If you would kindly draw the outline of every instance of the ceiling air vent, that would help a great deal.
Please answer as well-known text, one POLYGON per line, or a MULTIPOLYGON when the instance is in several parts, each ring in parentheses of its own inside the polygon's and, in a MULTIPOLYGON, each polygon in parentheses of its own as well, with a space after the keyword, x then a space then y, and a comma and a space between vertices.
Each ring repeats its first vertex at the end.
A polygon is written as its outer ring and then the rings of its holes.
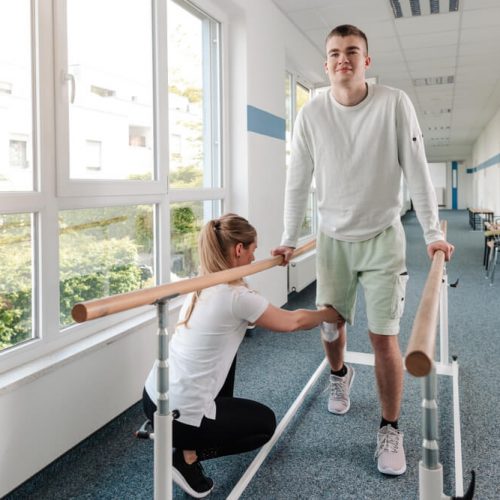
POLYGON ((453 111, 452 110, 451 108, 440 108, 442 109, 436 108, 438 109, 430 110, 424 110, 423 113, 425 115, 438 115, 449 114, 453 111))
POLYGON ((413 82, 414 86, 418 87, 423 86, 443 85, 450 84, 454 84, 454 78, 453 74, 448 76, 428 77, 418 78, 414 79, 413 82))
POLYGON ((404 18, 408 18, 416 16, 425 16, 425 15, 455 12, 459 10, 459 0, 389 0, 395 19, 404 18))

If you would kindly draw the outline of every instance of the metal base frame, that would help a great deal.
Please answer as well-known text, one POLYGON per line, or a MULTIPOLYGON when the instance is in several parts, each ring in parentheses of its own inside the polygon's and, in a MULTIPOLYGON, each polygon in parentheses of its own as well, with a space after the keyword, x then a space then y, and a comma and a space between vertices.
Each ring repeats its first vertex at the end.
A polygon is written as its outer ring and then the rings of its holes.
MULTIPOLYGON (((422 460, 419 464, 419 500, 439 500, 447 498, 461 498, 463 494, 463 478, 458 377, 458 363, 455 356, 451 364, 448 358, 448 284, 446 272, 444 272, 440 304, 440 362, 434 364, 432 373, 422 379, 423 437, 423 447, 422 460), (443 468, 439 461, 437 409, 436 394, 436 375, 444 375, 453 377, 453 411, 455 462, 455 488, 457 497, 448 497, 443 494, 443 468)), ((169 297, 158 302, 159 337, 158 382, 159 401, 158 410, 155 414, 155 466, 154 473, 155 481, 154 496, 155 500, 170 500, 172 496, 172 415, 179 412, 170 412, 168 402, 168 334, 167 330, 168 306, 169 297)), ((321 363, 278 425, 270 441, 263 446, 227 498, 231 500, 237 500, 248 485, 257 471, 304 401, 309 391, 314 385, 328 364, 326 357, 321 363)), ((374 354, 368 353, 345 351, 345 361, 354 364, 374 366, 374 354)), ((472 498, 474 478, 465 498, 472 498)))

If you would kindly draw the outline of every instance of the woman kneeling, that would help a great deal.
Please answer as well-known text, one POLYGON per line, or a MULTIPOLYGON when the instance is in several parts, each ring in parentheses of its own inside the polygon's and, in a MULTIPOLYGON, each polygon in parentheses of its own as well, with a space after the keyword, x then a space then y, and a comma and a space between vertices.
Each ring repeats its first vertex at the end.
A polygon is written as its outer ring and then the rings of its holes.
MULTIPOLYGON (((276 425, 274 412, 266 406, 255 401, 233 397, 233 393, 237 351, 249 324, 255 324, 268 330, 288 332, 313 328, 323 322, 335 323, 343 320, 334 309, 285 311, 270 304, 267 299, 250 289, 242 278, 234 283, 217 285, 188 295, 180 312, 180 320, 170 343, 169 362, 169 408, 180 410, 180 417, 173 421, 173 479, 185 492, 198 499, 209 494, 213 487, 213 481, 205 475, 200 462, 207 459, 246 452, 260 447, 272 438, 276 425)), ((232 214, 227 214, 217 219, 209 221, 201 231, 198 243, 201 275, 249 264, 253 261, 257 242, 256 231, 245 218, 232 214)), ((157 400, 156 363, 148 376, 143 394, 143 402, 146 415, 152 422, 157 400)))

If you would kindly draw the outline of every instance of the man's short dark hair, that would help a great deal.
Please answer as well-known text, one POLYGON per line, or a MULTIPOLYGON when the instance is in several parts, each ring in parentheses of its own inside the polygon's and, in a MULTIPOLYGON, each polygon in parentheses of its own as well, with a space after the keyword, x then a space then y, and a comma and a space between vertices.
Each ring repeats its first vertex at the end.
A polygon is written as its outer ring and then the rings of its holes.
POLYGON ((356 36, 363 39, 365 41, 367 54, 368 52, 368 41, 365 33, 355 26, 347 24, 343 25, 340 25, 332 29, 327 36, 325 41, 325 45, 333 36, 347 37, 348 36, 356 36))

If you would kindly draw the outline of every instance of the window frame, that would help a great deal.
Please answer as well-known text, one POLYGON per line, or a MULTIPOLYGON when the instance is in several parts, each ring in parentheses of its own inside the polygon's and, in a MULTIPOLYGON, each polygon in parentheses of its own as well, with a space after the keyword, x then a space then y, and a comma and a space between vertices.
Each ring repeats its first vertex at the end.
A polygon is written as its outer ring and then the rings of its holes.
POLYGON ((204 150, 209 152, 206 156, 212 166, 211 171, 211 179, 217 178, 219 182, 212 182, 212 187, 193 188, 195 189, 169 187, 169 193, 172 197, 171 202, 192 201, 199 201, 200 193, 205 193, 207 199, 215 199, 226 193, 226 180, 225 155, 223 135, 224 113, 225 108, 222 98, 225 76, 223 71, 225 54, 221 42, 224 23, 216 19, 200 7, 187 0, 169 0, 184 8, 194 16, 207 21, 208 27, 202 35, 205 43, 210 43, 210 48, 204 52, 202 59, 211 63, 217 62, 215 71, 209 72, 204 66, 203 81, 209 83, 209 91, 204 101, 204 118, 209 127, 211 139, 210 143, 204 139, 204 150), (214 165, 219 165, 218 172, 214 172, 214 165), (214 28, 214 24, 219 25, 214 28))
POLYGON ((167 4, 164 0, 151 0, 152 5, 154 142, 155 146, 154 160, 155 180, 149 181, 90 180, 69 178, 69 144, 68 85, 64 78, 64 64, 67 60, 66 0, 30 0, 31 11, 32 121, 33 136, 32 141, 33 191, 0 192, 0 213, 33 213, 32 251, 33 255, 33 338, 0 351, 0 374, 49 354, 83 342, 90 347, 106 332, 121 335, 133 327, 155 319, 154 306, 146 306, 82 324, 74 324, 63 329, 59 329, 59 238, 58 213, 63 210, 149 204, 154 205, 155 271, 157 284, 170 281, 170 205, 175 202, 190 201, 220 200, 222 211, 227 203, 228 195, 226 168, 224 158, 228 155, 222 138, 225 131, 225 109, 222 90, 226 76, 223 71, 227 50, 221 43, 225 25, 224 13, 203 0, 203 8, 214 12, 216 18, 185 0, 172 0, 184 7, 194 8, 218 24, 219 39, 215 47, 210 46, 211 58, 217 57, 218 86, 217 155, 211 154, 211 160, 219 162, 220 187, 192 189, 168 189, 169 143, 169 119, 168 92, 159 91, 168 87, 167 4))
MULTIPOLYGON (((207 66, 203 67, 203 81, 208 83, 209 90, 204 98, 204 108, 203 112, 205 123, 209 128, 210 142, 204 136, 204 151, 209 152, 205 155, 211 165, 210 177, 212 181, 212 187, 204 186, 200 188, 176 188, 169 185, 169 215, 171 205, 175 203, 184 203, 204 201, 220 202, 221 212, 223 214, 228 203, 227 170, 227 163, 225 159, 228 155, 225 141, 226 107, 222 97, 226 79, 224 62, 227 58, 226 48, 222 43, 226 24, 225 14, 217 9, 211 3, 202 0, 196 5, 187 0, 170 0, 174 3, 184 8, 192 15, 206 22, 202 35, 205 43, 210 43, 209 49, 204 45, 205 50, 202 60, 217 63, 214 71, 207 72, 207 66)), ((171 263, 169 258, 169 273, 171 263)), ((206 166, 204 161, 204 173, 206 166)))
POLYGON ((151 0, 152 27, 151 36, 152 45, 153 119, 154 140, 153 169, 153 179, 149 181, 123 180, 113 180, 74 179, 70 178, 69 119, 69 107, 70 87, 75 85, 74 80, 68 70, 67 0, 53 0, 54 4, 55 56, 56 109, 57 157, 57 195, 61 197, 88 196, 100 196, 161 194, 166 192, 167 169, 159 166, 168 165, 168 96, 164 99, 159 89, 168 87, 167 73, 166 4, 159 0, 151 0), (166 112, 167 119, 162 119, 166 112))
MULTIPOLYGON (((290 105, 289 109, 290 127, 290 142, 292 137, 296 118, 298 113, 297 108, 297 85, 309 91, 309 101, 313 98, 315 94, 314 86, 297 73, 289 69, 285 70, 285 82, 290 82, 290 105)), ((315 238, 317 233, 318 223, 316 189, 313 181, 310 188, 307 207, 312 202, 311 232, 305 235, 299 237, 297 245, 301 246, 315 238)), ((291 145, 287 144, 284 148, 288 149, 291 145)))

